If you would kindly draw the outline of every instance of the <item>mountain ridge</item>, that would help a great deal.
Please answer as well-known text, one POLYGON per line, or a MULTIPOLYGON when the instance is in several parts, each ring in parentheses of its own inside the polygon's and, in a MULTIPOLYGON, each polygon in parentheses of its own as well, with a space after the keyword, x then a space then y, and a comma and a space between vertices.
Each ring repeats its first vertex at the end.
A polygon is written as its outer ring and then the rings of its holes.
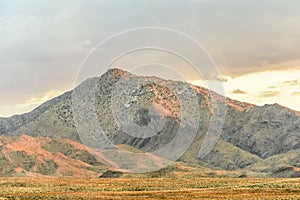
MULTIPOLYGON (((245 170, 251 173, 254 168, 255 173, 273 173, 272 169, 266 170, 277 163, 267 159, 277 155, 285 155, 292 160, 284 163, 288 166, 292 166, 298 163, 294 153, 288 153, 300 149, 300 120, 299 113, 278 104, 259 106, 231 99, 226 97, 227 110, 222 134, 217 145, 203 160, 199 159, 198 153, 209 125, 211 116, 213 111, 211 105, 211 95, 220 95, 205 88, 189 84, 196 94, 200 110, 200 120, 198 133, 190 147, 178 160, 187 163, 200 166, 206 165, 210 167, 226 170, 245 170), (265 159, 264 166, 255 167, 255 163, 262 163, 265 159)), ((145 139, 130 137, 120 130, 114 120, 110 101, 113 89, 116 83, 123 78, 139 83, 144 80, 157 80, 163 83, 168 83, 179 87, 183 87, 184 82, 165 80, 155 77, 139 77, 119 69, 110 69, 100 77, 95 77, 83 82, 79 86, 89 81, 97 82, 95 95, 96 99, 96 109, 100 124, 106 131, 113 142, 120 145, 124 144, 138 150, 147 151, 160 148, 173 138, 178 126, 178 115, 180 115, 180 107, 176 98, 167 88, 154 84, 141 87, 134 95, 135 102, 129 106, 130 112, 137 124, 146 125, 152 120, 148 116, 150 107, 163 109, 163 113, 169 113, 165 125, 158 136, 145 139)), ((22 115, 16 115, 9 118, 0 118, 0 136, 19 136, 27 134, 33 137, 50 137, 54 139, 60 139, 67 138, 80 142, 80 137, 77 131, 73 120, 72 99, 72 90, 44 103, 30 112, 22 115)), ((279 157, 278 163, 284 158, 279 157)))

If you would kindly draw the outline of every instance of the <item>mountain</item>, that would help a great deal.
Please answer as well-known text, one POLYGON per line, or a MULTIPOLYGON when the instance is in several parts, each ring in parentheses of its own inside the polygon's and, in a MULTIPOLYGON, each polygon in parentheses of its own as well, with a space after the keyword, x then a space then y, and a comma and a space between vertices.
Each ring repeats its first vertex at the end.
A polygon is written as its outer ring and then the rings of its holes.
MULTIPOLYGON (((258 106, 223 97, 205 88, 181 82, 161 79, 156 77, 140 77, 119 69, 110 69, 100 77, 90 78, 82 83, 72 91, 68 92, 45 103, 28 113, 7 118, 0 118, 0 133, 2 137, 27 135, 27 137, 48 138, 48 140, 63 141, 70 140, 80 144, 83 132, 89 132, 89 127, 82 127, 82 134, 78 134, 75 121, 89 120, 88 111, 92 108, 97 117, 97 122, 101 127, 105 136, 116 145, 124 145, 138 151, 152 152, 162 148, 172 141, 179 129, 183 126, 184 131, 198 129, 191 144, 176 161, 193 166, 205 167, 217 170, 233 170, 256 176, 296 176, 300 161, 300 113, 277 104, 258 106), (199 152, 206 140, 205 136, 210 126, 210 121, 217 111, 215 105, 226 104, 226 113, 221 135, 213 149, 206 155, 200 157, 199 152), (192 90, 196 94, 195 99, 187 99, 187 102, 196 102, 199 107, 199 116, 191 116, 192 120, 197 117, 199 124, 189 124, 187 120, 183 123, 181 118, 184 114, 183 108, 190 109, 188 105, 181 105, 180 99, 170 88, 177 89, 181 91, 192 90), (142 129, 136 136, 136 129, 129 130, 121 121, 127 119, 141 127, 150 127, 150 129, 142 129), (84 94, 77 103, 84 108, 80 116, 73 112, 78 108, 74 104, 74 94, 84 94), (129 94, 130 98, 120 99, 119 103, 114 103, 114 96, 122 94, 129 94), (94 98, 93 108, 84 105, 92 98, 94 98), (155 135, 147 137, 147 130, 157 131, 155 135), (123 91, 121 82, 125 84, 130 83, 123 91), (132 131, 130 135, 125 133, 124 128, 128 131, 132 131), (163 119, 164 125, 159 124, 163 119), (125 116, 121 112, 126 111, 125 116)), ((92 149, 94 144, 88 144, 92 149)))

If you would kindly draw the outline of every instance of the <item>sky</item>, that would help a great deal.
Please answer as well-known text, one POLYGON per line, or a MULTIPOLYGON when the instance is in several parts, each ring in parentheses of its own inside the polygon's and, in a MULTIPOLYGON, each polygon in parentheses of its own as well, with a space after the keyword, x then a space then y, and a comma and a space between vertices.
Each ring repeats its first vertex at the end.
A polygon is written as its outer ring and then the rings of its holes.
MULTIPOLYGON (((300 1, 296 0, 160 0, 100 0, 96 1, 88 0, 0 0, 0 116, 5 117, 30 111, 40 104, 74 87, 79 68, 83 61, 94 47, 111 36, 130 29, 145 27, 163 27, 184 33, 202 45, 216 64, 222 80, 226 96, 239 100, 260 105, 278 103, 296 110, 300 111, 300 1)), ((200 85, 204 83, 194 77, 192 72, 182 64, 174 58, 173 63, 179 73, 187 72, 186 81, 200 85)), ((144 53, 142 57, 153 57, 159 61, 161 53, 144 53)), ((161 73, 166 76, 171 73, 161 73)))

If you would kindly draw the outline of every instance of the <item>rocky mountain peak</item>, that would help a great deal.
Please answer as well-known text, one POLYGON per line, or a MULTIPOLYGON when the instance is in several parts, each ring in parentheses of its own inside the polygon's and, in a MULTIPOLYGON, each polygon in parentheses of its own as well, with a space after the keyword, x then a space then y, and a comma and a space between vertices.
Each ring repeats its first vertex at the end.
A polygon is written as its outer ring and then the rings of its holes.
MULTIPOLYGON (((99 125, 104 129, 107 136, 115 145, 126 145, 141 151, 154 151, 161 148, 172 140, 176 134, 181 121, 181 105, 173 90, 175 88, 179 93, 189 88, 195 92, 195 97, 200 109, 199 124, 197 135, 190 147, 179 160, 196 165, 203 165, 225 169, 240 169, 254 171, 258 173, 271 173, 277 163, 284 165, 298 166, 300 155, 300 113, 277 104, 261 106, 246 103, 223 97, 205 88, 177 81, 166 80, 155 77, 146 77, 136 76, 120 69, 115 68, 109 70, 100 77, 90 79, 78 86, 88 92, 89 81, 94 83, 95 110, 99 125), (198 155, 203 139, 209 128, 211 117, 214 112, 211 101, 212 95, 227 105, 227 111, 219 142, 213 150, 204 158, 200 160, 198 155), (153 124, 153 130, 158 130, 156 135, 140 138, 125 133, 117 122, 116 115, 123 110, 128 111, 126 120, 130 120, 141 127, 153 124), (153 122, 156 118, 152 115, 166 119, 161 126, 153 122), (120 98, 116 105, 111 103, 115 95, 120 98), (120 94, 130 94, 125 98, 120 94)), ((0 118, 0 135, 5 136, 13 136, 26 134, 30 136, 23 136, 20 141, 29 143, 34 142, 30 137, 50 137, 57 139, 68 138, 80 142, 80 138, 74 122, 72 95, 74 91, 70 91, 43 104, 29 113, 8 118, 0 118)), ((0 146, 7 141, 1 140, 0 146)), ((120 117, 121 121, 125 120, 120 117)))

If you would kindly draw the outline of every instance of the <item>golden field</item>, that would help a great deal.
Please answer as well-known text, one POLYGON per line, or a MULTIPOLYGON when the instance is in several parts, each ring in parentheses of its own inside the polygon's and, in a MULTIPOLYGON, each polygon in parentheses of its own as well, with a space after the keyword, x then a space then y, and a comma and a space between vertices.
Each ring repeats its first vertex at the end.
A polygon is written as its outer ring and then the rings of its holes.
POLYGON ((300 199, 300 178, 290 179, 238 178, 191 178, 187 179, 181 178, 176 179, 166 178, 126 178, 104 179, 87 179, 65 178, 10 178, 2 177, 0 180, 0 199, 300 199))

